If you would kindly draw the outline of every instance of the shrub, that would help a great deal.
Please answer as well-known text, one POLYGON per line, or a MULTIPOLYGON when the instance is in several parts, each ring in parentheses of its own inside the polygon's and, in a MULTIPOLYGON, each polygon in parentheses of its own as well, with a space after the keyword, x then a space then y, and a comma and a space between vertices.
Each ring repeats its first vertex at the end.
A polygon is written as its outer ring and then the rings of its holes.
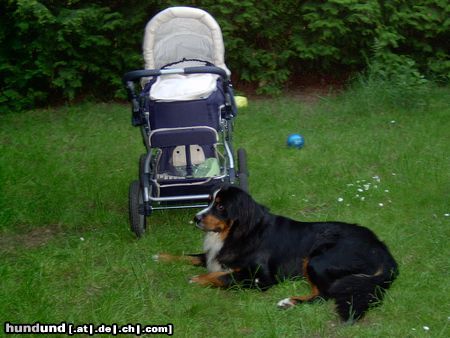
POLYGON ((375 50, 375 59, 389 65, 392 61, 392 67, 398 67, 399 58, 393 55, 403 56, 405 60, 414 61, 414 69, 431 79, 447 84, 450 79, 450 59, 447 46, 450 39, 450 4, 445 0, 392 1, 379 1, 381 14, 380 22, 377 28, 376 37, 373 43, 375 50))
POLYGON ((430 97, 429 93, 433 86, 417 69, 416 63, 410 58, 393 54, 389 55, 383 53, 382 57, 374 58, 370 63, 365 71, 357 75, 351 83, 345 95, 353 105, 349 110, 355 112, 381 114, 389 113, 386 111, 379 111, 380 105, 385 109, 394 111, 400 109, 406 111, 414 111, 422 109, 428 105, 428 101, 430 97))
MULTIPOLYGON (((130 32, 135 24, 140 25, 142 21, 149 19, 138 15, 139 22, 127 19, 125 11, 122 13, 105 6, 99 1, 86 7, 81 1, 51 1, 20 0, 4 2, 0 6, 2 17, 0 32, 0 43, 7 47, 0 53, 0 81, 2 89, 0 96, 0 110, 18 110, 56 101, 71 100, 81 95, 95 94, 99 98, 112 98, 121 86, 121 75, 125 69, 140 67, 139 50, 142 27, 139 36, 133 35, 134 43, 130 42, 130 32)), ((137 17, 131 14, 131 18, 137 17)))
POLYGON ((336 75, 371 68, 371 73, 389 77, 407 71, 409 80, 422 81, 430 79, 448 83, 450 75, 450 60, 446 47, 450 37, 450 6, 446 0, 383 0, 373 1, 355 0, 301 1, 241 0, 154 1, 147 4, 137 0, 114 1, 98 0, 89 3, 81 0, 6 0, 1 2, 0 43, 5 46, 0 53, 0 111, 21 109, 56 101, 69 100, 82 96, 93 95, 98 98, 107 99, 123 95, 120 79, 124 72, 141 66, 141 43, 145 24, 157 11, 173 5, 190 5, 207 10, 217 19, 224 33, 227 62, 236 78, 256 85, 259 93, 279 94, 287 80, 302 73, 324 73, 336 75))
MULTIPOLYGON (((260 93, 277 93, 282 89, 282 85, 293 74, 306 71, 323 72, 331 72, 342 66, 345 70, 352 69, 360 69, 373 38, 378 5, 362 1, 330 1, 319 3, 315 1, 284 1, 274 2, 270 0, 219 1, 208 0, 204 1, 195 1, 196 5, 209 11, 219 22, 223 30, 227 53, 227 61, 240 80, 256 83, 260 93)), ((173 6, 180 2, 167 1, 173 6)))

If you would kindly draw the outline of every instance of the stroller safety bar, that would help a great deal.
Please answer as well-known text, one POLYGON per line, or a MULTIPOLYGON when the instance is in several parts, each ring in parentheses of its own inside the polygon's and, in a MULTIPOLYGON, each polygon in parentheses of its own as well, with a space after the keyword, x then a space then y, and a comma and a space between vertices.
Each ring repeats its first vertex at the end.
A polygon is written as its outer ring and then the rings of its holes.
POLYGON ((204 73, 215 74, 221 76, 224 80, 228 80, 229 76, 225 70, 221 68, 212 66, 201 66, 197 67, 176 68, 162 69, 154 69, 138 70, 127 72, 123 77, 123 82, 126 86, 130 81, 135 81, 141 78, 146 77, 151 77, 164 75, 175 74, 206 74, 204 73))

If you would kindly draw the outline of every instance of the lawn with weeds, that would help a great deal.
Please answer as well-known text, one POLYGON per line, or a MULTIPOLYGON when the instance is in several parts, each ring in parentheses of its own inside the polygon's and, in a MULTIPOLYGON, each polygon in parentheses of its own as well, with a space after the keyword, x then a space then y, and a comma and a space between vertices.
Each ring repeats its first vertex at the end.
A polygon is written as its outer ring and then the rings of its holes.
POLYGON ((276 308, 277 301, 288 296, 309 293, 307 283, 300 279, 284 282, 267 291, 205 288, 188 283, 188 277, 202 273, 204 269, 176 263, 170 264, 156 263, 150 258, 157 252, 168 252, 177 254, 201 251, 203 233, 192 225, 193 210, 155 212, 149 219, 150 229, 142 239, 136 240, 128 227, 128 185, 138 175, 138 158, 144 149, 139 130, 130 126, 129 106, 120 104, 86 104, 0 116, 0 318, 2 322, 20 323, 129 324, 157 325, 174 324, 174 336, 187 337, 446 337, 450 336, 449 215, 450 94, 447 88, 433 88, 396 105, 396 98, 376 88, 352 88, 338 95, 321 97, 314 105, 291 97, 251 100, 248 108, 242 109, 236 121, 234 146, 247 148, 250 174, 250 189, 255 199, 277 213, 301 220, 338 220, 360 223, 375 231, 390 248, 400 267, 400 274, 380 306, 373 309, 356 325, 346 325, 339 322, 332 301, 321 301, 283 311, 276 308), (285 144, 288 133, 302 133, 306 141, 304 149, 288 149, 285 144))

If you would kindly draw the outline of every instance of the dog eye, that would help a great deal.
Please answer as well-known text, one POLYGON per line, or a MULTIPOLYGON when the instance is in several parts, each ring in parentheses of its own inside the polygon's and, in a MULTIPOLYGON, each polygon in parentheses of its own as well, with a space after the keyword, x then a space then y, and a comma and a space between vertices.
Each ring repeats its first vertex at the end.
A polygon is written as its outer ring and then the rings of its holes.
POLYGON ((217 210, 222 211, 224 210, 224 208, 223 204, 219 203, 216 205, 217 210))

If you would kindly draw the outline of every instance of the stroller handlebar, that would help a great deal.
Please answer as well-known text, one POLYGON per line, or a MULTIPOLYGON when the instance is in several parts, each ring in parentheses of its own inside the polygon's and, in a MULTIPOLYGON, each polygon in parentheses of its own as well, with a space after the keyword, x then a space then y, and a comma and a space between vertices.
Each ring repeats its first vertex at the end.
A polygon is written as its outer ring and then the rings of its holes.
POLYGON ((219 67, 211 66, 199 66, 195 67, 190 67, 184 68, 185 74, 195 74, 208 73, 215 74, 221 76, 224 80, 228 80, 229 76, 225 70, 219 67))
POLYGON ((152 77, 164 75, 175 74, 206 74, 204 73, 215 74, 221 76, 224 80, 228 80, 228 76, 227 72, 223 69, 218 67, 212 66, 199 66, 197 67, 176 68, 162 69, 154 69, 138 70, 127 72, 123 77, 123 82, 126 86, 130 82, 138 80, 144 77, 152 77))

